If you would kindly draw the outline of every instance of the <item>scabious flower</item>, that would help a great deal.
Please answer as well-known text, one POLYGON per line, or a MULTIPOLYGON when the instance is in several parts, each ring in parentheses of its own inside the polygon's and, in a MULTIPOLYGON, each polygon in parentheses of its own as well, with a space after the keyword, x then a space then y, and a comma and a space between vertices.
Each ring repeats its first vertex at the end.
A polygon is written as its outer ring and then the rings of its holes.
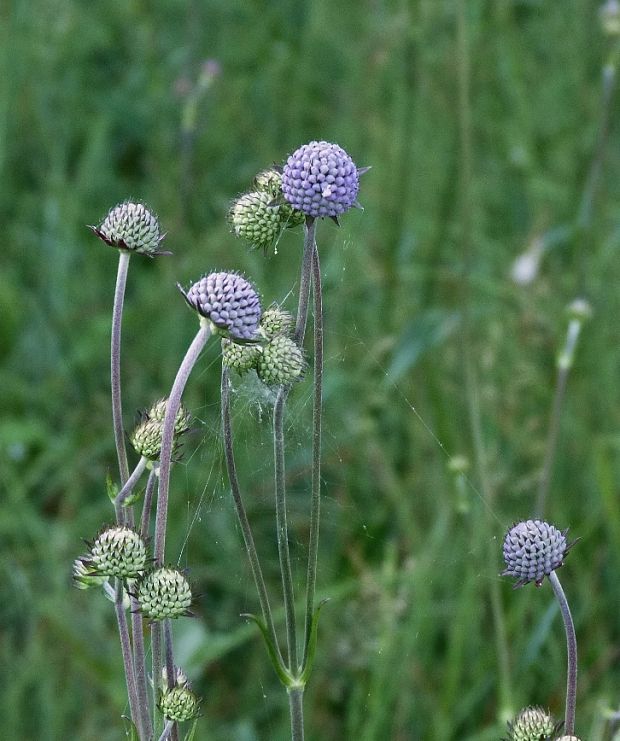
POLYGON ((254 247, 266 251, 274 244, 283 227, 282 216, 279 206, 273 204, 273 197, 269 192, 259 191, 254 191, 242 195, 234 201, 229 212, 229 220, 235 235, 245 240, 254 247))
POLYGON ((221 342, 222 354, 222 361, 227 367, 232 369, 241 374, 245 373, 256 366, 261 350, 258 345, 241 345, 234 342, 229 339, 223 338, 221 342))
POLYGON ((295 324, 295 320, 291 313, 281 309, 278 305, 273 305, 264 311, 261 319, 260 326, 262 333, 267 340, 271 340, 278 335, 291 335, 295 324))
POLYGON ((263 347, 257 365, 257 372, 260 379, 267 385, 279 385, 293 383, 301 378, 305 365, 302 351, 292 339, 284 335, 277 335, 267 344, 263 347))
POLYGON ((92 231, 108 245, 124 250, 144 254, 150 257, 160 254, 171 254, 159 250, 159 246, 165 235, 161 233, 157 217, 142 204, 126 201, 112 208, 99 226, 91 226, 92 231))
POLYGON ((517 581, 513 587, 517 588, 533 580, 538 587, 545 577, 563 565, 563 560, 572 544, 568 544, 566 538, 567 530, 561 531, 549 523, 538 520, 527 520, 516 524, 510 528, 505 537, 503 547, 503 554, 507 567, 501 574, 516 577, 517 581))
POLYGON ((366 170, 359 170, 349 155, 338 145, 322 141, 313 141, 298 148, 288 159, 283 169, 282 180, 282 191, 285 198, 295 209, 311 217, 330 217, 335 218, 357 204, 356 200, 359 188, 359 176, 366 170))
POLYGON ((197 715, 199 703, 198 699, 192 691, 187 683, 180 685, 178 684, 171 688, 164 688, 159 696, 158 707, 165 719, 179 722, 183 722, 189 720, 197 715))
POLYGON ((551 715, 540 707, 526 707, 519 712, 512 722, 508 722, 508 730, 509 734, 506 741, 546 741, 551 738, 558 730, 560 725, 555 721, 551 715))
POLYGON ((139 534, 130 528, 123 526, 116 526, 103 530, 97 537, 91 547, 89 554, 81 559, 88 574, 107 577, 134 578, 140 576, 146 566, 147 556, 145 543, 139 534))
POLYGON ((219 333, 239 341, 251 341, 256 339, 261 315, 260 300, 253 286, 241 275, 225 272, 214 272, 203 277, 190 288, 187 293, 179 286, 189 306, 209 321, 219 333))
POLYGON ((148 620, 153 621, 177 618, 184 615, 191 615, 189 610, 192 600, 191 588, 185 576, 178 570, 166 567, 160 567, 146 574, 139 584, 137 596, 141 612, 148 620))

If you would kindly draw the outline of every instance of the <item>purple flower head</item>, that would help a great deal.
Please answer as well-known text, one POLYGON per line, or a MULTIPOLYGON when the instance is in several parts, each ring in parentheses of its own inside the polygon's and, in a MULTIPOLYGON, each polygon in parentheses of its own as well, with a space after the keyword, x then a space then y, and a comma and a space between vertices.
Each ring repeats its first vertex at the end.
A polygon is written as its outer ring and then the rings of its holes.
POLYGON ((253 286, 244 278, 238 274, 225 272, 214 272, 203 277, 190 288, 187 293, 179 286, 189 306, 208 320, 226 335, 236 340, 255 340, 261 316, 260 300, 253 286))
POLYGON ((504 539, 503 548, 503 555, 507 567, 501 575, 517 577, 516 588, 534 580, 538 587, 545 577, 563 565, 564 558, 572 544, 567 544, 566 531, 561 531, 551 524, 538 520, 526 520, 518 523, 511 527, 504 539))
POLYGON ((295 209, 313 217, 336 217, 355 205, 359 187, 359 177, 362 172, 358 170, 350 156, 338 145, 322 141, 313 141, 297 149, 288 159, 284 167, 282 177, 282 191, 286 199, 295 209))

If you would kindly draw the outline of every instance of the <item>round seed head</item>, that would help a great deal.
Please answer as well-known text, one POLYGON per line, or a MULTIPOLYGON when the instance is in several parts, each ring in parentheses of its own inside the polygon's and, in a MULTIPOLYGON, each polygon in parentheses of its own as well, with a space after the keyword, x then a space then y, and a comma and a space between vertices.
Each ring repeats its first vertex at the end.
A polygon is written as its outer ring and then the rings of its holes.
POLYGON ((259 345, 240 345, 229 339, 223 338, 221 342, 222 352, 222 361, 224 365, 242 374, 255 367, 261 352, 259 345))
POLYGON ((159 254, 167 254, 160 251, 159 246, 165 235, 161 234, 157 218, 141 203, 124 202, 111 209, 101 224, 97 227, 91 227, 95 234, 107 244, 122 249, 152 256, 159 254))
POLYGON ((146 546, 140 535, 130 528, 119 526, 105 529, 94 541, 88 559, 88 564, 98 576, 128 578, 136 578, 143 572, 147 559, 146 546))
POLYGON ((253 286, 243 277, 234 273, 216 272, 205 276, 191 287, 188 292, 183 294, 189 306, 211 322, 220 332, 234 339, 250 341, 256 338, 261 315, 260 300, 253 286))
POLYGON ((260 326, 263 334, 269 341, 278 335, 285 335, 289 336, 293 330, 295 322, 292 314, 274 305, 266 310, 263 314, 261 319, 260 326))
POLYGON ((280 170, 274 167, 266 169, 257 174, 254 180, 254 186, 257 191, 261 191, 269 194, 273 200, 282 196, 282 191, 281 187, 282 181, 282 174, 280 170))
POLYGON ((152 461, 158 460, 160 456, 161 450, 163 427, 163 423, 159 421, 147 418, 137 425, 130 437, 130 441, 136 452, 140 455, 152 461))
POLYGON ((257 371, 260 379, 267 385, 277 385, 288 384, 301 379, 305 364, 302 351, 291 338, 282 335, 278 335, 262 348, 262 352, 258 360, 257 371))
POLYGON ((533 580, 539 586, 542 582, 544 577, 561 566, 570 546, 566 539, 566 531, 561 531, 549 523, 538 520, 527 520, 516 524, 509 530, 504 539, 503 548, 504 559, 507 567, 501 574, 516 577, 517 581, 514 586, 519 587, 533 580))
POLYGON ((145 575, 139 585, 137 597, 140 605, 140 609, 144 617, 152 621, 177 618, 183 615, 188 615, 192 599, 191 589, 187 580, 180 571, 166 567, 162 567, 154 570, 145 575))
POLYGON ((199 702, 196 696, 187 685, 183 686, 177 685, 170 689, 168 687, 161 692, 158 704, 158 708, 164 717, 168 720, 179 722, 183 722, 197 716, 199 702))
POLYGON ((233 204, 229 213, 229 219, 234 233, 248 242, 251 246, 266 250, 273 245, 283 227, 281 210, 279 206, 272 203, 273 199, 270 193, 263 191, 255 191, 240 196, 233 204))
POLYGON ((338 145, 322 141, 314 141, 300 147, 289 157, 283 170, 282 181, 282 193, 293 208, 311 217, 336 217, 355 205, 359 187, 359 173, 351 157, 338 145))
MULTIPOLYGON (((181 403, 176 416, 174 428, 175 434, 179 435, 187 432, 190 428, 192 419, 190 414, 181 403)), ((166 412, 167 400, 168 399, 164 398, 159 400, 146 412, 146 416, 152 420, 163 424, 166 412)))
POLYGON ((519 712, 512 722, 508 722, 508 737, 506 741, 545 741, 551 738, 557 732, 559 725, 548 712, 539 707, 526 707, 519 712))

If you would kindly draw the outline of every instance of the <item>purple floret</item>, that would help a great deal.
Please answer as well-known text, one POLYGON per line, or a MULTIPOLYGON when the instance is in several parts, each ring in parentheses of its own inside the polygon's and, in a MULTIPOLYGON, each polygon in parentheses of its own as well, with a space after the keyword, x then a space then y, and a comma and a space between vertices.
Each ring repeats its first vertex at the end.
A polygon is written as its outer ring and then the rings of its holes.
POLYGON ((216 272, 207 275, 193 285, 184 295, 188 304, 201 315, 207 318, 218 328, 225 331, 231 338, 239 340, 251 340, 256 338, 261 316, 260 300, 253 286, 243 277, 234 273, 216 272))
POLYGON ((359 187, 359 174, 355 164, 348 154, 338 145, 322 141, 313 141, 297 149, 288 159, 282 173, 282 191, 286 199, 295 209, 313 217, 336 217, 355 205, 359 187))
POLYGON ((521 586, 533 580, 539 585, 551 572, 562 566, 564 558, 570 547, 566 539, 566 531, 561 531, 549 523, 538 520, 528 520, 517 523, 509 530, 504 539, 503 550, 504 559, 507 567, 501 574, 518 578, 515 586, 521 586))

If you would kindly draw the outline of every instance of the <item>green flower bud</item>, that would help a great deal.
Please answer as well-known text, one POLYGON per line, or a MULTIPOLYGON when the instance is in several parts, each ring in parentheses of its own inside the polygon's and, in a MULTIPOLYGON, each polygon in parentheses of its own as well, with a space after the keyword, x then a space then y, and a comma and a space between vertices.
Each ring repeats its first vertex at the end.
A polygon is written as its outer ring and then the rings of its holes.
POLYGON ((292 333, 295 323, 294 317, 288 312, 282 309, 279 306, 275 305, 268 308, 263 314, 261 318, 260 327, 264 336, 269 340, 273 339, 276 335, 285 335, 289 336, 292 333))
POLYGON ((255 367, 261 352, 259 345, 240 345, 229 339, 223 338, 221 342, 222 352, 222 361, 224 365, 242 374, 255 367))
POLYGON ((280 169, 273 167, 260 172, 254 180, 255 189, 269 194, 273 200, 280 208, 281 220, 282 224, 290 228, 303 224, 305 220, 305 214, 293 208, 284 198, 282 191, 282 173, 280 169))
POLYGON ((180 722, 188 720, 196 716, 198 711, 198 700, 196 696, 187 685, 177 685, 172 688, 165 688, 161 693, 159 698, 158 707, 165 719, 180 722))
POLYGON ((304 369, 304 358, 301 350, 291 338, 279 334, 263 347, 257 366, 257 372, 261 380, 268 385, 279 385, 291 383, 300 379, 304 369))
POLYGON ((159 246, 165 235, 161 234, 157 218, 141 203, 124 202, 111 209, 106 217, 98 227, 94 226, 90 227, 97 236, 107 244, 121 249, 144 254, 151 257, 158 254, 171 254, 159 250, 159 246))
POLYGON ((107 577, 136 578, 143 572, 147 559, 146 546, 140 535, 132 529, 122 526, 117 526, 106 529, 95 539, 88 556, 84 563, 86 567, 91 569, 94 574, 107 577))
POLYGON ((148 418, 143 421, 135 428, 130 437, 130 441, 135 450, 139 455, 144 457, 151 461, 158 460, 161 452, 163 426, 162 422, 148 418))
POLYGON ((512 722, 508 722, 508 729, 509 735, 507 741, 544 741, 551 738, 557 731, 559 726, 549 713, 545 711, 540 707, 526 707, 519 712, 512 722))
POLYGON ((137 596, 142 614, 149 620, 154 621, 189 615, 189 609, 192 599, 191 589, 187 580, 181 572, 172 568, 160 567, 146 574, 139 584, 137 596))
MULTIPOLYGON (((190 413, 180 404, 175 420, 174 432, 178 435, 185 433, 190 429, 192 418, 190 413)), ((157 401, 145 414, 149 419, 154 420, 163 424, 165 417, 167 403, 167 399, 164 398, 157 401)))
POLYGON ((272 198, 270 194, 262 191, 255 191, 241 195, 233 204, 229 213, 229 219, 235 235, 242 238, 256 248, 267 250, 274 244, 283 226, 281 216, 280 206, 272 205, 272 198))

